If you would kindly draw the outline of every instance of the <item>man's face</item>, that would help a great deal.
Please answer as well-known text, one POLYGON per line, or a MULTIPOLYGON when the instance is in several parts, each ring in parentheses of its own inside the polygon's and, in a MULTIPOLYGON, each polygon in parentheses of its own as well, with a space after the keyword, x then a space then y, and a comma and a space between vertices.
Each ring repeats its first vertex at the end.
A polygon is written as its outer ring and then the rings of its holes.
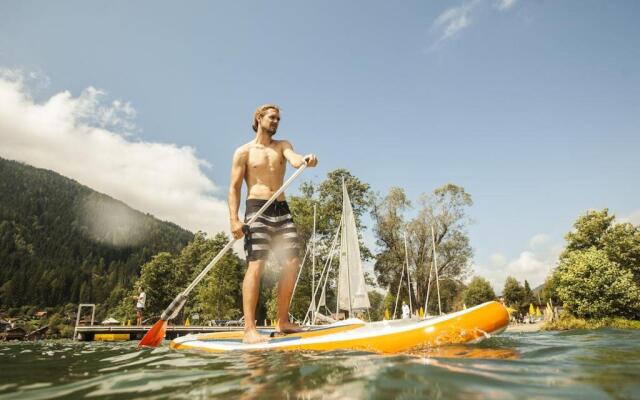
POLYGON ((276 133, 279 124, 280 118, 279 112, 274 109, 268 109, 259 121, 261 126, 263 130, 272 136, 276 133))

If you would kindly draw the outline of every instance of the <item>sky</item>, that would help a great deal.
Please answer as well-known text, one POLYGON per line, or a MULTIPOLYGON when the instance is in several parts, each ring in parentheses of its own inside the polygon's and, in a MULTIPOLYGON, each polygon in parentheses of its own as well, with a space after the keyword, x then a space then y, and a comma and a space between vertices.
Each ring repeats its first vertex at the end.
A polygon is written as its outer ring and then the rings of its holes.
MULTIPOLYGON (((636 1, 533 1, 517 0, 300 2, 122 1, 0 1, 0 156, 53 170, 144 211, 194 231, 216 232, 228 229, 227 190, 233 149, 252 139, 251 118, 257 105, 276 102, 283 111, 278 137, 290 140, 297 152, 318 154, 319 167, 305 172, 305 179, 321 181, 331 169, 346 168, 383 196, 392 186, 401 186, 415 205, 420 195, 450 182, 464 187, 473 197, 468 231, 474 251, 473 272, 488 279, 499 293, 507 276, 528 280, 532 287, 541 284, 554 264, 575 219, 590 209, 608 208, 620 220, 640 224, 639 157, 640 139, 640 3, 636 1)), ((362 234, 375 251, 375 239, 370 229, 362 234)))

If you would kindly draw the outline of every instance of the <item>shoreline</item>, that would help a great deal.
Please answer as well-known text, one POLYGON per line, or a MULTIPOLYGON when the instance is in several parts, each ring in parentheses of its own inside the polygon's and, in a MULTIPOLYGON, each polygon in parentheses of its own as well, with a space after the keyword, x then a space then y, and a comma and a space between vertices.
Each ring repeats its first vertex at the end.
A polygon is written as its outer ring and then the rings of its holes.
POLYGON ((522 333, 537 332, 541 331, 543 326, 544 326, 545 322, 542 321, 531 324, 509 324, 504 332, 511 333, 522 333))

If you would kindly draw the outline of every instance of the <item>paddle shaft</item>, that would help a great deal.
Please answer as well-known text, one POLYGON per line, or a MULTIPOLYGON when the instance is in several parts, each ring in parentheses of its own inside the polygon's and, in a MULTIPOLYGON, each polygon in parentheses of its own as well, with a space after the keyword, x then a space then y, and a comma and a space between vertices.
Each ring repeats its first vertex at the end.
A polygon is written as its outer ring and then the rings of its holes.
MULTIPOLYGON (((210 262, 184 291, 179 294, 164 311, 161 316, 161 320, 169 320, 175 318, 185 303, 189 294, 198 284, 210 270, 231 248, 238 239, 231 239, 225 246, 210 262)), ((246 224, 246 225, 250 225, 257 220, 262 214, 290 185, 304 170, 307 166, 307 161, 305 160, 304 164, 277 190, 246 224)))

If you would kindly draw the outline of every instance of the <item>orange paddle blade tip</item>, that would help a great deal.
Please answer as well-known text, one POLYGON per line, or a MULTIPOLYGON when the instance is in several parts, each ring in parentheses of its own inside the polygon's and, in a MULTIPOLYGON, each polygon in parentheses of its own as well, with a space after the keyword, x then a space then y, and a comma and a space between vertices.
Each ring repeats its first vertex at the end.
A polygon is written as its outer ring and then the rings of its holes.
POLYGON ((145 335, 138 344, 137 348, 144 347, 158 347, 164 338, 166 333, 167 321, 165 320, 158 320, 152 327, 145 335))

